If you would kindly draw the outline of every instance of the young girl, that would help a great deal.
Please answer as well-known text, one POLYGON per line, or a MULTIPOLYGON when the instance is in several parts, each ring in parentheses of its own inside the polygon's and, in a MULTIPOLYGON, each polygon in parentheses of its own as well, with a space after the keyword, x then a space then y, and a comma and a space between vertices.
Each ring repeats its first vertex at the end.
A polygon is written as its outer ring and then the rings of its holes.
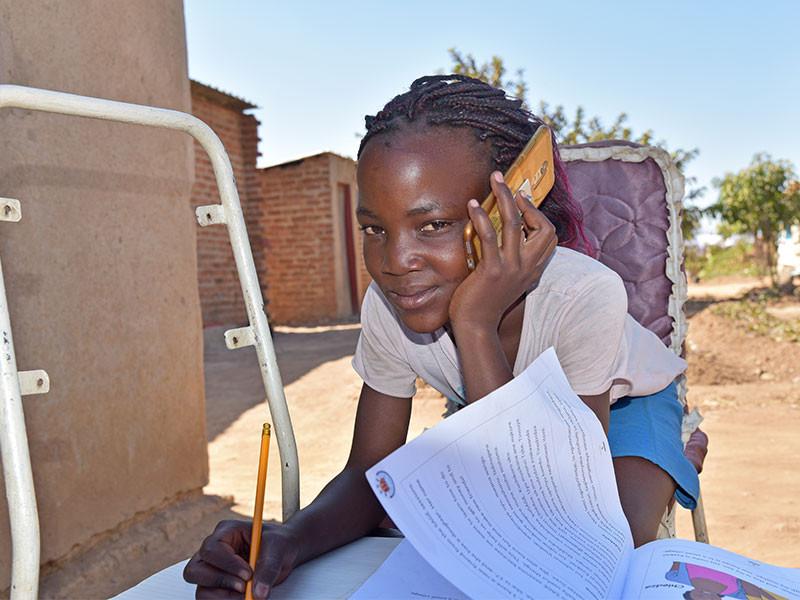
POLYGON ((309 505, 280 526, 268 527, 266 544, 254 575, 248 566, 250 523, 229 521, 220 523, 186 567, 185 578, 199 586, 197 597, 236 597, 253 575, 255 598, 263 598, 297 565, 368 533, 386 517, 365 479, 364 471, 405 442, 417 376, 444 393, 452 405, 465 405, 482 398, 520 373, 543 351, 553 345, 572 388, 595 413, 608 434, 621 501, 637 546, 655 538, 660 519, 673 494, 683 506, 694 506, 698 492, 697 472, 684 456, 680 442, 681 408, 673 381, 685 368, 685 363, 627 314, 626 292, 619 276, 592 258, 583 232, 581 211, 572 198, 563 166, 554 147, 556 183, 538 211, 523 195, 514 197, 502 179, 505 172, 542 122, 496 88, 462 75, 421 77, 375 116, 366 118, 367 131, 359 149, 357 215, 363 234, 364 259, 373 281, 364 298, 361 314, 362 330, 352 365, 364 381, 358 407, 351 453, 344 468, 309 505), (484 254, 473 274, 467 269, 462 233, 470 219, 480 237, 484 254), (494 191, 504 223, 500 248, 487 215, 477 203, 494 191))

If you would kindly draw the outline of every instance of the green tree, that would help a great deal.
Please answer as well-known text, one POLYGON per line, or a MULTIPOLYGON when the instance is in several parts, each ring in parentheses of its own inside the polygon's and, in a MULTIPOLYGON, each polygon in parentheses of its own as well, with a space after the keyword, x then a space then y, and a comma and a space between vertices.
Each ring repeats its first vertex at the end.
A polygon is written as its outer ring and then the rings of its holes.
POLYGON ((516 71, 516 79, 504 79, 506 72, 503 59, 497 56, 492 56, 490 61, 478 65, 472 54, 463 55, 455 48, 449 48, 448 52, 453 64, 452 73, 464 75, 482 80, 493 86, 505 89, 515 97, 525 101, 528 89, 523 77, 524 71, 520 69, 516 71))
POLYGON ((683 209, 681 221, 681 225, 683 237, 684 240, 692 240, 700 229, 702 216, 704 211, 696 205, 685 203, 683 209))
POLYGON ((724 177, 715 179, 712 184, 719 190, 718 200, 708 208, 707 212, 721 219, 720 233, 727 236, 736 233, 748 233, 753 235, 762 252, 773 286, 777 286, 777 269, 776 260, 778 239, 781 232, 787 227, 800 221, 800 184, 796 183, 797 176, 791 163, 785 160, 774 160, 767 154, 761 153, 754 156, 749 166, 735 173, 727 173, 724 177))
MULTIPOLYGON (((581 106, 577 107, 573 116, 569 116, 562 105, 552 106, 544 100, 539 100, 538 110, 533 110, 555 133, 560 143, 567 144, 585 143, 609 139, 617 139, 628 140, 645 145, 654 145, 668 150, 666 142, 662 140, 656 141, 653 131, 649 129, 637 135, 627 123, 628 115, 623 112, 618 114, 611 124, 607 126, 599 116, 587 117, 585 109, 581 106)), ((479 64, 472 54, 463 54, 455 48, 450 48, 448 52, 452 62, 452 72, 478 78, 494 86, 503 88, 517 98, 523 101, 523 105, 530 110, 527 100, 528 87, 523 77, 525 72, 521 69, 516 71, 516 78, 506 78, 507 69, 502 58, 498 56, 492 56, 490 61, 479 64)), ((693 202, 705 193, 705 187, 697 187, 695 177, 686 177, 687 191, 684 200, 685 207, 683 232, 685 240, 692 239, 699 228, 702 211, 693 202)), ((699 155, 699 148, 686 150, 680 148, 669 152, 681 173, 685 172, 686 165, 699 155)))

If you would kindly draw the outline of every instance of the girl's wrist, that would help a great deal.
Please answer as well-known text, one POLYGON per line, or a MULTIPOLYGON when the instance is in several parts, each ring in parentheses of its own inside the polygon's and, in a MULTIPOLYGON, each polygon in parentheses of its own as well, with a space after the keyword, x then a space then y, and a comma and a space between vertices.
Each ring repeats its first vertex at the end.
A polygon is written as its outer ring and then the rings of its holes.
POLYGON ((499 324, 489 321, 469 320, 451 320, 450 325, 454 336, 457 342, 460 347, 468 347, 474 343, 485 344, 495 341, 499 344, 499 335, 497 329, 499 324))
POLYGON ((297 549, 294 554, 292 568, 296 567, 307 559, 308 549, 305 543, 305 538, 300 527, 296 527, 297 523, 293 525, 290 521, 279 526, 280 534, 287 541, 289 546, 297 549))
POLYGON ((481 311, 473 309, 464 309, 460 310, 450 311, 449 318, 450 324, 453 329, 459 329, 465 332, 473 331, 485 333, 492 333, 497 331, 502 317, 502 313, 496 315, 488 314, 481 314, 481 311))
POLYGON ((487 395, 513 378, 513 374, 504 353, 497 328, 484 324, 462 323, 452 324, 452 328, 458 350, 465 390, 465 399, 469 404, 487 395))

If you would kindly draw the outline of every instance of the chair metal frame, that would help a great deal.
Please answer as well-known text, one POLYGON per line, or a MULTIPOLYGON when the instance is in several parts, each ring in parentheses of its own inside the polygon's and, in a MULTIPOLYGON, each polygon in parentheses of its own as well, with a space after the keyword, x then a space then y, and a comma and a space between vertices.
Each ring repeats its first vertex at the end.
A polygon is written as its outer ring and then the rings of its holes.
MULTIPOLYGON (((275 428, 282 468, 282 512, 284 521, 299 509, 299 470, 296 444, 266 314, 230 160, 220 139, 207 124, 190 114, 172 110, 14 85, 0 85, 0 109, 15 108, 149 126, 185 132, 198 141, 210 158, 222 203, 197 207, 196 216, 200 226, 226 224, 250 325, 225 332, 226 345, 230 350, 255 345, 271 418, 275 428)), ((11 527, 12 559, 10 596, 12 600, 37 598, 38 590, 40 551, 39 522, 21 396, 49 391, 49 379, 45 371, 17 371, 7 298, 0 264, 0 331, 2 335, 2 352, 0 356, 0 446, 11 527)), ((16 199, 0 198, 0 221, 16 222, 22 218, 21 203, 16 199)))
MULTIPOLYGON (((609 159, 636 163, 651 159, 659 166, 664 180, 666 208, 668 212, 667 247, 667 257, 665 265, 665 275, 673 285, 666 313, 672 318, 673 328, 670 337, 670 349, 678 355, 682 355, 688 327, 685 309, 688 292, 687 279, 682 267, 684 260, 684 243, 681 226, 683 199, 685 188, 684 178, 668 153, 660 148, 645 146, 621 145, 595 146, 583 145, 575 147, 562 147, 559 152, 564 161, 602 162, 609 159)), ((699 495, 697 507, 691 512, 696 541, 708 543, 708 535, 702 499, 699 495)), ((682 436, 684 444, 703 419, 695 408, 684 415, 682 436)), ((674 508, 665 515, 658 537, 675 537, 674 508)), ((683 373, 678 379, 679 399, 686 408, 687 382, 683 373)))

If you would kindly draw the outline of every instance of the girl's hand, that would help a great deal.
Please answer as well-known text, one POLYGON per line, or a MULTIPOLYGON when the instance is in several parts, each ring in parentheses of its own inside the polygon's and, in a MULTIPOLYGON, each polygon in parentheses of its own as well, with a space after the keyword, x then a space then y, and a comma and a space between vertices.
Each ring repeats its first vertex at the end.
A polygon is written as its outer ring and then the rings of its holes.
POLYGON ((480 239, 482 256, 475 270, 457 288, 451 300, 449 314, 452 323, 496 331, 505 311, 531 287, 540 277, 557 244, 554 225, 521 193, 513 197, 500 172, 495 171, 490 177, 490 183, 496 198, 503 223, 501 234, 502 247, 498 247, 496 233, 486 213, 475 200, 469 200, 468 209, 470 218, 480 239))
POLYGON ((183 573, 185 581, 197 585, 196 599, 241 598, 244 593, 246 582, 253 576, 253 597, 259 600, 267 597, 274 586, 282 582, 294 568, 299 551, 299 544, 284 526, 264 525, 260 553, 254 575, 248 564, 251 534, 251 522, 228 520, 219 523, 212 534, 203 541, 199 550, 192 556, 183 573))

